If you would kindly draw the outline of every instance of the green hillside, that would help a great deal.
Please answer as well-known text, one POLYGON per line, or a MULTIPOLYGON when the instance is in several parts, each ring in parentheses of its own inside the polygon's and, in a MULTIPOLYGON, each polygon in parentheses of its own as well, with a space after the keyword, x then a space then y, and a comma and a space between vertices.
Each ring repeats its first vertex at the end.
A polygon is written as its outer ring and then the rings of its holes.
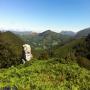
POLYGON ((76 64, 75 63, 71 64, 67 64, 59 63, 59 62, 52 59, 50 60, 32 60, 32 62, 28 62, 24 65, 20 65, 16 67, 12 67, 8 69, 4 69, 0 70, 0 86, 1 88, 6 90, 11 87, 12 89, 13 90, 89 90, 90 88, 90 71, 83 68, 82 68, 76 64))
POLYGON ((74 61, 78 63, 82 66, 86 67, 86 68, 90 69, 90 51, 89 53, 90 49, 90 35, 89 35, 85 38, 76 39, 70 42, 71 43, 64 44, 66 45, 59 47, 58 45, 54 50, 54 57, 59 58, 64 58, 66 61, 65 61, 66 63, 69 59, 70 60, 74 61))
POLYGON ((74 52, 74 48, 77 44, 85 42, 82 40, 84 39, 76 39, 74 40, 69 43, 65 44, 65 45, 60 47, 59 44, 57 47, 55 51, 55 55, 56 57, 60 57, 64 58, 70 55, 70 54, 74 54, 71 52, 74 52))
POLYGON ((8 67, 12 65, 16 65, 21 63, 21 58, 20 60, 22 53, 22 48, 23 42, 19 37, 8 31, 6 32, 0 32, 0 68, 3 68, 8 67))

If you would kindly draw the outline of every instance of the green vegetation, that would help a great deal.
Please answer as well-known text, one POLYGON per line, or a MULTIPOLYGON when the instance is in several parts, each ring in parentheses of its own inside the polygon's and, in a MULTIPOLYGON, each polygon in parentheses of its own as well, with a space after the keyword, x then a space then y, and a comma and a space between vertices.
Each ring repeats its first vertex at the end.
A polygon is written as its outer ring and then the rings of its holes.
POLYGON ((22 61, 21 60, 22 50, 22 46, 23 42, 19 37, 8 31, 6 32, 0 32, 0 68, 4 68, 9 67, 12 65, 17 65, 21 63, 22 61))
POLYGON ((89 69, 90 69, 90 36, 89 34, 86 38, 82 38, 73 40, 70 42, 60 47, 59 45, 55 47, 57 48, 54 48, 54 52, 53 57, 60 58, 64 58, 67 62, 68 59, 76 62, 81 66, 83 66, 89 69))
POLYGON ((47 30, 47 31, 37 34, 32 35, 34 34, 32 34, 28 35, 30 34, 26 35, 19 35, 21 39, 25 41, 27 43, 31 45, 33 56, 38 59, 46 59, 53 56, 53 51, 52 51, 54 46, 55 46, 59 44, 60 46, 63 45, 69 41, 70 41, 72 36, 64 35, 63 35, 59 33, 54 32, 50 30, 47 30))
POLYGON ((60 63, 56 60, 52 59, 46 60, 35 60, 35 59, 31 61, 26 63, 25 65, 20 65, 16 67, 11 67, 7 69, 1 69, 0 72, 0 87, 2 87, 2 88, 6 86, 13 87, 17 87, 17 90, 90 90, 90 71, 83 68, 82 68, 75 63, 70 63, 66 64, 60 63))
POLYGON ((22 47, 23 41, 16 35, 10 32, 0 32, 0 68, 3 68, 1 69, 0 70, 0 90, 10 90, 11 87, 11 90, 90 90, 90 35, 87 36, 87 37, 76 39, 71 39, 70 41, 70 37, 64 36, 62 34, 62 37, 59 33, 51 32, 49 29, 48 31, 35 35, 31 36, 27 38, 27 35, 26 37, 22 37, 25 41, 26 42, 31 44, 33 57, 37 59, 32 59, 31 61, 24 63, 26 64, 21 64, 22 62, 22 58, 21 60, 22 54, 22 47), (58 44, 55 43, 59 42, 58 43, 58 44))
POLYGON ((23 40, 27 43, 29 43, 32 47, 36 48, 34 47, 38 48, 37 47, 46 49, 47 48, 51 46, 54 46, 58 44, 66 41, 70 39, 71 37, 72 36, 64 35, 63 35, 59 33, 54 32, 50 30, 49 30, 45 31, 45 32, 34 35, 20 35, 20 36, 22 39, 23 40))
MULTIPOLYGON (((67 58, 67 56, 70 57, 74 56, 71 54, 74 54, 75 50, 74 51, 74 47, 80 43, 83 43, 83 39, 76 39, 72 41, 71 42, 64 45, 60 47, 59 44, 57 47, 56 45, 55 52, 55 56, 58 57, 63 58, 67 58)), ((75 58, 74 57, 74 59, 75 59, 75 58)))

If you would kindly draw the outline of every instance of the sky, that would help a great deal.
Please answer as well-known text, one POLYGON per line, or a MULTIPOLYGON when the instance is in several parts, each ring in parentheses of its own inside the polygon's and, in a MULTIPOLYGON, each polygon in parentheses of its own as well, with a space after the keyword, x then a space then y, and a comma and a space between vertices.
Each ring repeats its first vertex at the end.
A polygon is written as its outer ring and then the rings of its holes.
POLYGON ((28 31, 41 32, 47 30, 52 30, 58 32, 63 31, 61 30, 68 31, 72 31, 76 32, 85 28, 86 28, 90 27, 90 0, 0 0, 0 28, 1 30, 5 29, 7 30, 28 31))

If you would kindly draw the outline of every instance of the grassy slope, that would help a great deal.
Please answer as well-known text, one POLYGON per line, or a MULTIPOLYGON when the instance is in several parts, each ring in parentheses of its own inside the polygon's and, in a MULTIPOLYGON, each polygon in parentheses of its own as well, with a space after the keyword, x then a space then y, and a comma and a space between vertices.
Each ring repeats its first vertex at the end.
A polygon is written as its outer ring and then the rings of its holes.
POLYGON ((0 70, 0 87, 8 86, 12 86, 14 85, 20 90, 90 90, 90 71, 80 67, 76 64, 66 64, 58 63, 58 61, 52 60, 33 60, 33 61, 29 63, 28 61, 25 65, 20 65, 16 67, 12 67, 7 69, 4 69, 0 70))

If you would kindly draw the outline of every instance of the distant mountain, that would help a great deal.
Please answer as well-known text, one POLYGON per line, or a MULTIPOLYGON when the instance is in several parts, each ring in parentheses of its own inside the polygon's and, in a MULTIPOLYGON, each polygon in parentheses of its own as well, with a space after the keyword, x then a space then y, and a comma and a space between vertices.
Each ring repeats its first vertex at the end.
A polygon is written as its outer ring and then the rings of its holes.
POLYGON ((60 34, 65 35, 71 36, 75 36, 76 33, 72 31, 61 31, 60 34))
POLYGON ((67 41, 69 39, 70 39, 71 36, 65 35, 63 35, 59 33, 54 32, 50 30, 47 30, 43 32, 35 35, 25 35, 21 36, 22 39, 28 43, 35 47, 43 47, 44 48, 56 45, 59 43, 67 41))
POLYGON ((38 34, 38 33, 30 31, 10 31, 14 33, 14 34, 21 35, 34 35, 38 34))
POLYGON ((52 35, 59 34, 55 32, 50 30, 47 30, 41 33, 39 33, 39 37, 40 36, 52 35))
POLYGON ((78 38, 89 36, 87 35, 90 34, 90 28, 85 28, 87 29, 84 29, 78 32, 77 33, 75 37, 78 38))
POLYGON ((21 61, 22 51, 22 46, 24 42, 17 36, 11 32, 9 31, 5 32, 0 32, 0 68, 10 67, 10 66, 19 64, 23 61, 21 61))

